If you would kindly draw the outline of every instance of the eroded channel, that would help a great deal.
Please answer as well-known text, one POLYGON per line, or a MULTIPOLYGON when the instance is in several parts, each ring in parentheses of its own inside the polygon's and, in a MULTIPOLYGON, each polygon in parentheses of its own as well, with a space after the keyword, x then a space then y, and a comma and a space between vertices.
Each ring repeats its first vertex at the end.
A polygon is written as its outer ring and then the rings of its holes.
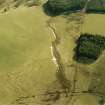
POLYGON ((66 78, 65 73, 65 69, 62 62, 62 59, 58 50, 57 49, 57 45, 60 44, 60 39, 56 33, 55 29, 53 28, 50 21, 52 20, 50 19, 47 23, 47 24, 49 28, 52 32, 53 38, 54 36, 54 41, 52 41, 51 50, 52 55, 53 59, 52 59, 54 63, 55 63, 57 67, 56 76, 57 79, 61 85, 62 89, 64 89, 66 94, 67 95, 70 91, 71 85, 70 81, 66 78))

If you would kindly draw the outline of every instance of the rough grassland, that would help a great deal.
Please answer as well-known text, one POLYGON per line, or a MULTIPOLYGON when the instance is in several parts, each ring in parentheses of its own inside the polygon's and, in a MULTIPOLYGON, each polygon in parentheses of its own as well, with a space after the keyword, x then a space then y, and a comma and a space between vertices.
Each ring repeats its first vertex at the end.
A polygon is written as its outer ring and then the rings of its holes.
MULTIPOLYGON (((82 25, 84 22, 84 15, 80 13, 75 13, 77 14, 70 14, 72 15, 65 17, 67 16, 59 16, 52 19, 52 26, 55 28, 56 32, 56 33, 61 41, 60 45, 57 46, 58 50, 60 53, 62 60, 62 62, 64 66, 66 75, 69 80, 73 82, 74 77, 76 69, 77 70, 78 70, 76 78, 77 82, 76 80, 76 90, 75 90, 76 92, 87 91, 90 83, 90 78, 91 76, 89 74, 90 71, 89 70, 88 71, 89 67, 85 65, 86 66, 77 63, 73 60, 74 52, 75 54, 74 49, 76 45, 75 41, 77 40, 82 30, 82 25)), ((94 96, 90 94, 83 94, 79 95, 79 94, 75 96, 74 96, 71 102, 74 105, 98 105, 96 96, 94 96)), ((64 105, 63 101, 62 103, 61 101, 60 105, 64 105)), ((58 103, 57 105, 59 105, 58 103)))
POLYGON ((83 30, 82 31, 87 33, 88 31, 88 33, 99 34, 105 35, 105 22, 104 18, 105 20, 105 15, 103 14, 86 14, 85 17, 85 22, 83 26, 83 30))
MULTIPOLYGON (((105 86, 104 82, 105 78, 105 50, 102 54, 97 61, 90 65, 85 65, 79 64, 73 61, 74 49, 76 45, 75 44, 76 38, 77 40, 81 32, 82 33, 88 33, 105 35, 105 28, 104 30, 105 24, 105 15, 103 14, 86 14, 82 16, 83 15, 76 13, 78 14, 71 14, 71 15, 66 17, 60 16, 56 17, 52 19, 52 25, 55 29, 57 34, 59 37, 61 41, 61 43, 58 47, 59 52, 60 52, 62 59, 62 61, 65 67, 66 76, 72 81, 73 79, 74 72, 77 68, 78 69, 77 78, 76 91, 80 92, 81 91, 86 91, 89 89, 96 93, 102 93, 104 96, 105 94, 105 86)), ((75 100, 73 101, 74 105, 79 105, 83 104, 92 105, 98 105, 98 102, 97 95, 87 94, 89 95, 83 94, 79 95, 81 96, 78 95, 72 98, 75 100)), ((99 97, 100 94, 98 94, 99 97)))
POLYGON ((52 59, 50 48, 52 39, 50 30, 47 27, 46 22, 49 18, 43 13, 41 8, 39 7, 27 8, 21 7, 21 8, 14 10, 12 10, 6 13, 2 14, 0 14, 0 105, 7 105, 9 104, 20 97, 29 96, 37 94, 39 92, 44 91, 46 84, 47 86, 49 82, 53 81, 55 76, 54 76, 56 68, 51 59, 52 59))
MULTIPOLYGON (((104 51, 97 61, 91 65, 89 67, 89 71, 94 73, 93 74, 92 77, 91 75, 92 79, 90 85, 90 89, 94 91, 95 92, 102 93, 105 97, 105 82, 104 84, 105 76, 105 51, 104 51)), ((89 15, 85 15, 85 23, 84 23, 82 32, 89 33, 100 34, 105 36, 105 15, 103 14, 87 14, 89 15)))
MULTIPOLYGON (((56 67, 52 61, 52 57, 50 49, 51 43, 53 39, 51 30, 48 28, 47 23, 49 21, 49 17, 44 14, 42 9, 39 7, 27 8, 21 7, 15 10, 11 10, 6 13, 0 15, 0 105, 20 105, 22 97, 23 97, 23 102, 29 105, 34 105, 28 103, 32 102, 36 105, 37 101, 39 102, 40 96, 43 92, 45 92, 47 86, 55 80, 56 67), (39 97, 37 97, 33 100, 34 95, 39 97), (18 101, 19 97, 20 99, 20 104, 18 101), (10 103, 15 102, 15 104, 10 103)), ((104 26, 105 28, 105 15, 92 14, 84 15, 78 13, 68 16, 60 16, 51 18, 50 22, 60 40, 60 44, 56 46, 60 54, 62 63, 64 67, 67 79, 71 81, 71 84, 74 80, 75 70, 77 70, 76 81, 77 79, 76 86, 76 92, 88 91, 88 88, 93 89, 94 85, 98 85, 95 91, 100 91, 98 90, 104 91, 103 83, 105 75, 105 60, 104 62, 105 56, 104 52, 101 57, 92 65, 84 65, 76 63, 73 59, 74 51, 75 46, 76 46, 75 42, 79 36, 81 32, 86 32, 98 34, 105 34, 104 26), (104 75, 100 77, 97 75, 93 75, 94 73, 104 75), (103 81, 98 83, 97 81, 103 81)), ((75 105, 98 105, 97 97, 90 94, 86 94, 82 93, 81 95, 77 95, 72 98, 71 102, 75 105)), ((65 99, 61 99, 52 105, 65 105, 65 99)), ((57 85, 53 85, 51 88, 54 86, 54 90, 57 85)), ((42 105, 40 102, 38 105, 42 105)))

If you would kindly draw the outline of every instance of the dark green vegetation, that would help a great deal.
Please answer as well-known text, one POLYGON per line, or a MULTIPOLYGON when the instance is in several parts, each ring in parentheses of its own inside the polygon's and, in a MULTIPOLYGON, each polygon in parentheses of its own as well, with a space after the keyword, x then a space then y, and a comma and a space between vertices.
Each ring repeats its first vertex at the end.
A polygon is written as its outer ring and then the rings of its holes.
POLYGON ((105 48, 105 37, 98 35, 94 35, 86 33, 85 34, 81 34, 81 35, 77 41, 76 53, 75 57, 78 62, 85 63, 91 63, 95 61, 96 59, 97 61, 97 59, 105 48))
POLYGON ((47 10, 47 12, 49 12, 54 15, 56 15, 60 14, 64 12, 71 11, 79 10, 83 8, 85 4, 86 0, 48 0, 47 4, 46 2, 44 6, 45 10, 47 10))
POLYGON ((105 0, 90 0, 92 1, 88 2, 87 8, 87 12, 105 12, 105 0))
POLYGON ((104 97, 101 97, 100 101, 99 99, 99 105, 105 105, 105 98, 104 97))
POLYGON ((98 12, 102 12, 101 13, 105 12, 105 0, 89 0, 91 1, 87 0, 48 0, 47 3, 44 4, 44 9, 46 13, 54 15, 58 15, 65 12, 70 12, 74 11, 75 12, 84 8, 84 10, 85 8, 87 12, 96 12, 94 13, 98 12))

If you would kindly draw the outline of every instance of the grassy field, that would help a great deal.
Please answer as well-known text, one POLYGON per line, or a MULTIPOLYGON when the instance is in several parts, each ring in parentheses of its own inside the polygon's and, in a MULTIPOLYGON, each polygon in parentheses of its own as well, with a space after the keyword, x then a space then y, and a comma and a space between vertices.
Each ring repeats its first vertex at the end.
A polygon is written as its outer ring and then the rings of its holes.
POLYGON ((103 14, 88 14, 86 15, 85 16, 85 22, 83 26, 83 30, 82 31, 86 33, 87 32, 95 34, 100 34, 105 35, 105 31, 104 26, 105 28, 105 23, 104 18, 105 20, 105 15, 103 14))
MULTIPOLYGON (((70 14, 72 15, 65 17, 67 16, 60 16, 53 18, 52 19, 52 25, 55 29, 58 36, 60 40, 60 44, 57 47, 58 50, 61 56, 62 60, 65 70, 66 75, 69 80, 73 82, 74 77, 76 68, 78 70, 76 78, 77 82, 76 83, 76 92, 87 91, 89 87, 91 82, 90 83, 91 77, 89 73, 90 73, 90 66, 86 65, 79 64, 74 61, 73 59, 75 51, 74 50, 76 46, 76 44, 75 42, 78 38, 83 29, 84 21, 84 15, 80 13, 75 13, 77 14, 70 14)), ((86 95, 87 94, 83 94, 75 96, 74 96, 72 101, 70 102, 74 105, 85 105, 83 104, 90 105, 98 105, 97 98, 97 97, 90 94, 86 95)), ((59 104, 61 105, 61 103, 59 104)), ((57 105, 59 105, 58 103, 57 105)))
MULTIPOLYGON (((104 91, 105 87, 104 81, 105 79, 105 52, 104 50, 102 54, 96 62, 89 66, 89 68, 90 66, 89 71, 95 73, 95 75, 92 75, 92 80, 90 85, 90 89, 93 89, 95 93, 96 92, 99 92, 105 94, 105 89, 104 91)), ((103 14, 87 14, 85 17, 85 21, 84 23, 82 32, 84 33, 88 33, 99 34, 105 36, 105 31, 104 26, 105 28, 105 23, 104 18, 105 20, 105 15, 103 14)))
MULTIPOLYGON (((96 92, 100 90, 103 92, 104 91, 104 87, 103 83, 104 79, 105 71, 104 72, 105 66, 105 52, 101 55, 99 59, 93 64, 89 65, 85 65, 76 63, 73 59, 74 53, 74 49, 76 45, 75 41, 77 40, 81 32, 86 32, 105 35, 104 26, 105 28, 105 15, 101 14, 83 14, 79 13, 71 14, 68 16, 59 16, 51 18, 45 15, 41 7, 37 7, 33 7, 29 8, 21 7, 17 9, 13 10, 12 9, 4 14, 0 14, 0 105, 20 105, 15 101, 15 104, 11 104, 14 100, 19 99, 19 97, 28 97, 25 102, 30 103, 30 100, 33 101, 32 96, 37 94, 39 95, 46 91, 46 87, 50 84, 56 79, 55 74, 57 69, 55 65, 52 60, 51 50, 50 48, 53 40, 52 31, 48 28, 47 23, 48 20, 51 19, 51 24, 60 40, 60 44, 56 46, 60 54, 63 66, 64 66, 65 72, 67 79, 73 82, 75 71, 77 68, 78 70, 76 78, 77 80, 76 88, 76 92, 86 91, 88 88, 92 88, 97 85, 96 92), (94 73, 101 75, 101 77, 94 75, 94 73)), ((86 95, 87 94, 82 94, 73 97, 74 105, 98 105, 97 97, 90 94, 86 95)), ((53 105, 64 105, 65 99, 61 100, 53 105)), ((38 101, 40 97, 34 99, 34 105, 38 101)), ((57 87, 56 83, 51 88, 57 87)), ((33 105, 32 103, 28 105, 33 105)))
POLYGON ((46 22, 49 18, 45 15, 40 7, 36 7, 30 8, 20 7, 22 8, 15 9, 3 14, 0 14, 0 105, 7 105, 19 97, 26 96, 30 96, 34 94, 34 95, 40 92, 45 90, 46 85, 47 85, 52 81, 55 79, 55 74, 56 68, 52 61, 52 57, 50 49, 51 43, 53 39, 51 36, 51 32, 50 31, 47 27, 46 22))
MULTIPOLYGON (((71 80, 72 82, 74 73, 76 66, 78 70, 77 77, 76 91, 80 92, 85 90, 92 89, 95 93, 99 92, 104 94, 105 90, 105 85, 103 81, 105 80, 105 59, 105 50, 102 54, 97 61, 92 64, 89 65, 77 64, 73 61, 74 49, 76 45, 75 41, 79 38, 80 33, 90 33, 94 34, 105 35, 105 29, 104 31, 105 24, 105 20, 104 22, 105 16, 104 14, 88 14, 82 15, 78 13, 76 14, 72 14, 69 16, 59 16, 52 19, 52 25, 55 29, 57 34, 61 41, 61 42, 57 47, 59 51, 62 58, 62 61, 65 67, 65 71, 67 78, 71 80)), ((92 96, 91 94, 85 95, 87 94, 81 94, 83 95, 74 97, 74 100, 76 100, 73 105, 81 104, 94 105, 98 105, 98 101, 96 96, 92 96), (92 101, 89 101, 90 100, 92 101)))

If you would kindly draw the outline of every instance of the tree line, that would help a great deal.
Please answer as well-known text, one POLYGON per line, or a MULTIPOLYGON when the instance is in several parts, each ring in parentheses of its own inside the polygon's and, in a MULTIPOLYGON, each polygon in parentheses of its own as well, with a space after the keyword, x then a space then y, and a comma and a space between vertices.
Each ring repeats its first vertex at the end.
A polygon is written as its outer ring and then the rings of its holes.
MULTIPOLYGON (((68 12, 80 10, 84 8, 86 3, 87 3, 87 0, 48 0, 44 5, 44 9, 48 11, 49 12, 54 15, 58 15, 65 12, 68 12)), ((88 2, 86 10, 88 12, 105 12, 105 0, 92 0, 88 2)))

